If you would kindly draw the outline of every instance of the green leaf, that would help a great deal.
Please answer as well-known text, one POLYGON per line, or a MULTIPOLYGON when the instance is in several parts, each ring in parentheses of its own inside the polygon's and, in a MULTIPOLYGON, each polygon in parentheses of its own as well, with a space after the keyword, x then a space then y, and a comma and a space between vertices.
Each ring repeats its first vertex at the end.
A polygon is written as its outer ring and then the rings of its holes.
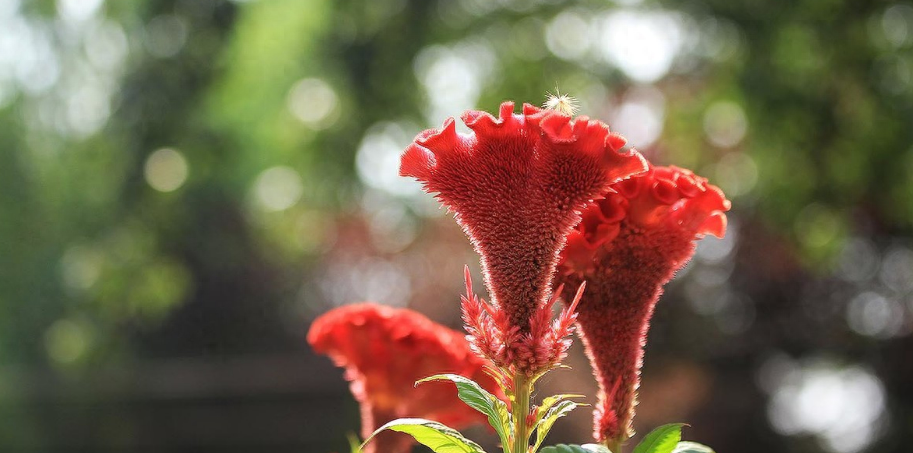
POLYGON ((360 453, 362 452, 360 443, 359 438, 355 434, 351 432, 347 434, 347 438, 350 448, 350 453, 360 453))
POLYGON ((602 445, 592 444, 577 445, 557 444, 558 445, 541 448, 538 453, 612 453, 608 448, 602 445))
POLYGON ((428 377, 417 381, 416 385, 426 382, 448 380, 456 385, 459 398, 469 406, 487 416, 489 423, 495 430, 503 446, 505 446, 505 451, 509 451, 510 434, 513 430, 509 412, 506 404, 494 395, 483 388, 473 380, 459 375, 451 374, 441 374, 428 377))
POLYGON ((673 453, 715 453, 714 450, 707 446, 699 443, 686 441, 681 441, 683 442, 679 442, 673 451, 673 453))
POLYGON ((377 429, 361 446, 361 449, 379 433, 385 430, 390 430, 409 434, 418 442, 428 447, 436 453, 486 453, 479 445, 466 438, 459 432, 438 422, 417 418, 405 418, 392 421, 377 429))
POLYGON ((548 397, 544 398, 541 405, 537 409, 537 422, 542 419, 545 414, 557 403, 566 400, 574 398, 581 398, 585 397, 584 395, 572 394, 561 394, 548 397))
MULTIPOLYGON (((579 403, 565 399, 560 399, 556 401, 549 401, 549 408, 545 414, 539 419, 536 425, 536 441, 532 450, 537 451, 557 419, 569 413, 577 407, 579 403)), ((543 406, 547 403, 544 401, 543 406)))
POLYGON ((635 448, 633 453, 672 453, 681 439, 681 430, 684 425, 683 423, 675 423, 661 426, 648 433, 645 437, 635 448))

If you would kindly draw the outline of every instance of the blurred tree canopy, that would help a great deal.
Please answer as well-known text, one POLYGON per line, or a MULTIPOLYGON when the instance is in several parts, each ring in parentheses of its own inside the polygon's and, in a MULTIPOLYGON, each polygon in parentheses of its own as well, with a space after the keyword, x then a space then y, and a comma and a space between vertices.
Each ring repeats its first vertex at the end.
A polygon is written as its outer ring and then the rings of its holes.
MULTIPOLYGON (((26 372, 0 379, 0 413, 10 426, 0 429, 0 443, 27 451, 79 451, 43 417, 19 417, 48 395, 19 387, 36 376, 70 376, 80 397, 94 402, 88 383, 99 366, 142 364, 157 359, 309 354, 302 339, 310 318, 332 306, 367 298, 416 307, 455 327, 460 265, 478 260, 434 201, 397 174, 398 154, 416 133, 472 107, 494 112, 503 99, 538 104, 555 88, 579 98, 583 114, 606 121, 654 162, 692 168, 723 188, 734 202, 730 239, 702 246, 695 263, 672 288, 659 313, 655 353, 661 372, 663 360, 676 355, 727 382, 687 412, 708 425, 700 434, 720 451, 898 451, 913 440, 910 354, 913 300, 913 3, 827 0, 765 1, 361 0, 6 0, 0 4, 0 290, 0 366, 26 372), (815 376, 839 376, 847 392, 842 405, 862 394, 885 399, 856 425, 803 425, 801 410, 780 402, 777 395, 814 390, 815 376), (791 373, 791 382, 764 376, 791 373), (840 431, 857 443, 827 434, 840 431)), ((282 445, 313 451, 339 450, 354 417, 313 435, 338 438, 295 438, 282 445)), ((107 443, 91 430, 80 443, 88 450, 136 451, 138 434, 107 443)), ((127 432, 143 432, 143 422, 133 420, 127 432)))

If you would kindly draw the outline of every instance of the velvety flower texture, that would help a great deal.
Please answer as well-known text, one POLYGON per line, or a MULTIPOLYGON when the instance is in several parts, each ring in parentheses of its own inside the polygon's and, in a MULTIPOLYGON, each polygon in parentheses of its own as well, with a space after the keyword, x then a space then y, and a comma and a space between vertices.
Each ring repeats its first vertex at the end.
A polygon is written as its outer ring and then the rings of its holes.
MULTIPOLYGON (((478 382, 490 391, 497 393, 497 384, 483 371, 484 361, 472 353, 463 334, 433 322, 419 313, 408 309, 398 309, 371 303, 363 303, 341 307, 328 312, 314 321, 308 334, 308 341, 316 352, 328 355, 337 365, 345 368, 351 391, 360 405, 362 420, 362 435, 365 439, 385 423, 403 417, 418 417, 431 419, 459 429, 474 423, 484 423, 487 418, 459 401, 454 389, 441 388, 445 384, 429 383, 414 386, 417 380, 436 374, 453 373, 468 377, 478 382)), ((365 453, 409 453, 413 440, 410 436, 386 430, 366 446, 365 453)))
POLYGON ((473 132, 467 135, 457 133, 453 119, 448 119, 441 130, 428 130, 420 133, 402 155, 401 175, 415 177, 449 209, 455 212, 456 219, 470 238, 481 258, 483 273, 493 304, 505 313, 508 324, 522 332, 529 332, 536 312, 549 303, 559 250, 564 246, 567 235, 580 220, 579 211, 590 201, 606 191, 610 184, 646 170, 646 162, 637 151, 619 152, 625 141, 602 123, 583 116, 574 119, 555 110, 545 110, 526 104, 521 114, 514 114, 513 102, 503 102, 498 119, 485 112, 467 111, 461 118, 473 132))
MULTIPOLYGON (((614 184, 604 198, 587 207, 580 223, 569 236, 567 247, 562 251, 559 280, 569 287, 586 280, 587 289, 578 305, 578 325, 600 387, 599 400, 594 412, 595 420, 594 434, 598 441, 622 442, 633 435, 632 420, 650 317, 664 285, 693 256, 696 240, 707 234, 723 237, 726 227, 725 211, 731 206, 723 193, 704 179, 687 170, 675 167, 651 167, 648 173, 614 184)), ((572 294, 565 289, 565 300, 572 294)))

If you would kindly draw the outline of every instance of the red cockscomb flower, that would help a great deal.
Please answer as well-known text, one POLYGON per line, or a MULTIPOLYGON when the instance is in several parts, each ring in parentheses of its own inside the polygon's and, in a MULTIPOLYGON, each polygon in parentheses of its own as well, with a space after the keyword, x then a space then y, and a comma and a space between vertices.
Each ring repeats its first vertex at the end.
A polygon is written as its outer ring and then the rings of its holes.
MULTIPOLYGON (((315 320, 308 334, 308 342, 316 352, 328 355, 337 365, 345 368, 351 391, 360 405, 362 418, 362 434, 365 439, 383 424, 401 417, 419 417, 431 419, 458 429, 473 423, 485 423, 486 417, 460 402, 453 389, 444 389, 432 383, 415 386, 417 380, 439 373, 455 373, 472 379, 494 392, 498 385, 483 371, 484 361, 472 353, 463 334, 433 322, 419 313, 408 309, 398 309, 371 303, 362 303, 334 309, 315 320)), ((412 437, 386 430, 366 446, 365 452, 392 453, 408 452, 413 442, 412 437)))
MULTIPOLYGON (((730 203, 719 189, 688 170, 675 167, 655 167, 647 173, 613 185, 606 197, 588 206, 583 213, 583 219, 568 238, 568 245, 561 253, 560 280, 571 287, 585 279, 588 288, 578 305, 578 325, 600 387, 599 401, 595 409, 595 437, 600 441, 623 442, 633 434, 632 421, 649 320, 664 285, 694 254, 696 240, 708 233, 721 238, 726 230, 726 215, 730 203)), ((573 294, 565 289, 566 301, 573 294)))
POLYGON ((415 177, 449 209, 455 212, 456 218, 480 254, 484 276, 493 304, 505 312, 509 325, 529 333, 536 312, 548 304, 559 252, 568 234, 580 219, 579 211, 590 201, 606 191, 610 184, 646 170, 646 162, 637 151, 619 152, 625 141, 602 123, 582 116, 575 119, 561 112, 524 105, 522 114, 514 114, 514 103, 506 102, 501 105, 498 119, 485 112, 468 111, 461 117, 473 133, 466 135, 457 133, 453 119, 448 119, 441 130, 427 130, 419 134, 401 157, 401 175, 415 177))

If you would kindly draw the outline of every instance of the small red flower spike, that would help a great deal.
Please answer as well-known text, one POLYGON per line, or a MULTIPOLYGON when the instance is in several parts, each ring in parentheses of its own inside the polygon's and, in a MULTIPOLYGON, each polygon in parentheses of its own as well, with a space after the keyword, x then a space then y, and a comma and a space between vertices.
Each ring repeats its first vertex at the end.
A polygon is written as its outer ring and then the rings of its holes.
MULTIPOLYGON (((345 368, 351 391, 360 405, 362 418, 362 437, 366 438, 385 423, 403 417, 419 417, 431 419, 459 429, 474 423, 485 423, 486 417, 462 403, 453 391, 432 384, 414 385, 417 380, 436 374, 453 373, 471 378, 493 392, 497 392, 497 384, 483 370, 485 362, 472 353, 463 334, 435 323, 415 311, 389 307, 371 303, 363 303, 341 307, 326 313, 313 322, 308 335, 308 342, 316 352, 328 355, 337 365, 345 368)), ((410 436, 386 430, 365 447, 365 453, 409 453, 413 441, 410 436)))
POLYGON ((552 322, 552 308, 562 292, 561 286, 547 302, 538 307, 530 323, 530 330, 526 332, 519 331, 519 327, 511 325, 505 312, 499 307, 490 305, 473 293, 468 266, 464 270, 466 286, 466 295, 462 297, 462 304, 464 324, 468 333, 467 338, 473 351, 492 362, 497 367, 512 374, 519 372, 533 379, 552 369, 563 361, 572 342, 569 336, 573 331, 576 318, 576 307, 584 291, 585 283, 580 285, 571 303, 552 322))
POLYGON ((624 153, 618 152, 626 141, 601 122, 582 116, 575 118, 555 110, 543 110, 528 104, 523 106, 522 114, 514 114, 513 102, 503 102, 498 119, 485 112, 468 111, 461 118, 473 132, 467 135, 457 133, 453 119, 448 119, 441 130, 426 130, 418 135, 401 157, 400 175, 415 177, 447 207, 451 210, 481 256, 482 269, 494 306, 504 311, 509 326, 525 333, 531 331, 535 312, 549 302, 559 252, 573 227, 580 219, 579 211, 591 200, 604 193, 611 184, 646 170, 646 161, 634 150, 624 153))
MULTIPOLYGON (((594 412, 597 441, 623 442, 633 435, 632 421, 649 322, 663 286, 693 255, 697 240, 708 234, 723 238, 726 228, 726 216, 731 204, 719 189, 688 170, 675 167, 651 167, 648 173, 614 184, 604 198, 588 206, 583 213, 583 219, 569 236, 567 247, 562 251, 559 281, 571 286, 585 280, 589 286, 578 306, 578 326, 600 387, 599 400, 594 412)), ((565 289, 566 299, 571 294, 565 289)))

